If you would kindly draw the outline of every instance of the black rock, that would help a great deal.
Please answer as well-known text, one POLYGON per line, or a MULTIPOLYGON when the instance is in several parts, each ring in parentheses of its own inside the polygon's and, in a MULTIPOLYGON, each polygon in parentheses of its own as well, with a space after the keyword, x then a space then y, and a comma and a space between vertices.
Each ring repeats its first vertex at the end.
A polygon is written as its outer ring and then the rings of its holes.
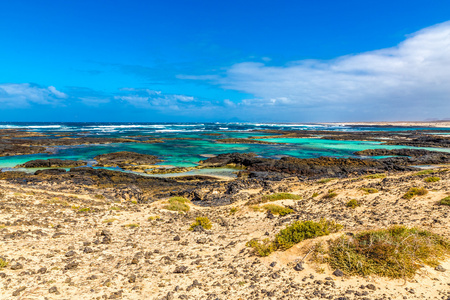
POLYGON ((298 263, 294 266, 294 270, 296 271, 300 271, 304 270, 304 268, 302 264, 303 263, 298 263))
POLYGON ((341 270, 337 269, 333 272, 333 275, 337 277, 342 277, 344 274, 341 270))

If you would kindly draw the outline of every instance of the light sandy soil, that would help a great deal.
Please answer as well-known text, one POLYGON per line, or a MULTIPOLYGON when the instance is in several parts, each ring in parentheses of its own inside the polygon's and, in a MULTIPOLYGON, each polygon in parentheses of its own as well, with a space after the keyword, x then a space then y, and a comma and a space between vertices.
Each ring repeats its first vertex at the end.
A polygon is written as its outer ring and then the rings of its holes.
MULTIPOLYGON (((450 299, 450 260, 443 261, 442 266, 448 270, 442 273, 426 266, 413 280, 392 280, 376 277, 336 277, 326 265, 316 266, 307 255, 303 271, 295 271, 293 266, 306 255, 315 242, 336 237, 343 233, 386 227, 395 224, 421 227, 450 238, 450 207, 435 204, 450 193, 450 171, 439 173, 441 180, 433 183, 424 182, 425 176, 415 176, 411 173, 391 175, 384 179, 351 178, 325 182, 300 182, 295 178, 283 180, 276 190, 293 192, 302 196, 302 200, 283 200, 274 202, 292 207, 296 213, 282 217, 268 218, 265 213, 256 212, 243 202, 227 206, 210 208, 193 205, 188 213, 182 214, 164 209, 165 199, 149 204, 140 204, 103 199, 91 193, 59 193, 54 191, 51 184, 21 186, 0 181, 0 254, 9 264, 0 271, 0 299, 342 299, 450 299), (344 226, 342 233, 303 242, 286 251, 278 251, 265 258, 256 257, 245 243, 253 238, 272 237, 286 225, 296 220, 318 220, 324 217, 335 220, 344 226), (208 216, 213 224, 212 229, 204 232, 192 232, 187 229, 197 216, 208 216), (430 192, 426 195, 406 200, 400 197, 412 186, 424 187, 430 192), (354 210, 345 206, 349 199, 357 199, 362 205, 354 210), (339 194, 333 199, 322 199, 329 189, 339 194), (380 192, 372 194, 361 191, 363 187, 377 188, 380 192), (231 207, 237 207, 239 211, 230 214, 231 207)), ((260 190, 242 191, 257 194, 260 190)))

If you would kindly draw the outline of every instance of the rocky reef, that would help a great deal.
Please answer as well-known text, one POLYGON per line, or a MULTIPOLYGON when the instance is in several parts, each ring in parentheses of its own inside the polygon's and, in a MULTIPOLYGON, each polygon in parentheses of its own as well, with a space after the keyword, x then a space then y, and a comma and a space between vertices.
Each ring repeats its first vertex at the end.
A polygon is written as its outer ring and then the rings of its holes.
POLYGON ((50 159, 42 160, 44 159, 39 159, 37 160, 32 160, 22 164, 15 166, 18 168, 70 168, 75 167, 84 166, 88 163, 81 161, 68 160, 54 159, 50 159))

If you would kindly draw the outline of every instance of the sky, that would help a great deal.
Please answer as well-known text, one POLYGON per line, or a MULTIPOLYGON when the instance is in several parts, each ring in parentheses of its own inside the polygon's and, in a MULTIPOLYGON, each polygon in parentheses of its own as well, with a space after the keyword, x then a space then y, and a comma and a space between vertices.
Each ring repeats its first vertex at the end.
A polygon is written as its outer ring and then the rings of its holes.
POLYGON ((240 0, 215 1, 183 0, 174 1, 56 0, 0 0, 0 121, 47 122, 275 122, 417 121, 450 118, 450 1, 429 0, 425 1, 295 0, 290 1, 240 0))

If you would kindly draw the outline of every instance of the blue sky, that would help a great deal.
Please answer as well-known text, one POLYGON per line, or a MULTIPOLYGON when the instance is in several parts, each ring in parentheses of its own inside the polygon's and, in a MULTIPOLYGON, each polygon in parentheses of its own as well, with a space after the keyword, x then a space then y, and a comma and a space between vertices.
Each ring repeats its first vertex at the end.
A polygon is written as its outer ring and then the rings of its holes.
POLYGON ((31 1, 15 0, 0 3, 0 121, 134 121, 138 122, 183 121, 262 121, 288 122, 418 120, 450 118, 450 1, 309 1, 111 1, 31 1))

